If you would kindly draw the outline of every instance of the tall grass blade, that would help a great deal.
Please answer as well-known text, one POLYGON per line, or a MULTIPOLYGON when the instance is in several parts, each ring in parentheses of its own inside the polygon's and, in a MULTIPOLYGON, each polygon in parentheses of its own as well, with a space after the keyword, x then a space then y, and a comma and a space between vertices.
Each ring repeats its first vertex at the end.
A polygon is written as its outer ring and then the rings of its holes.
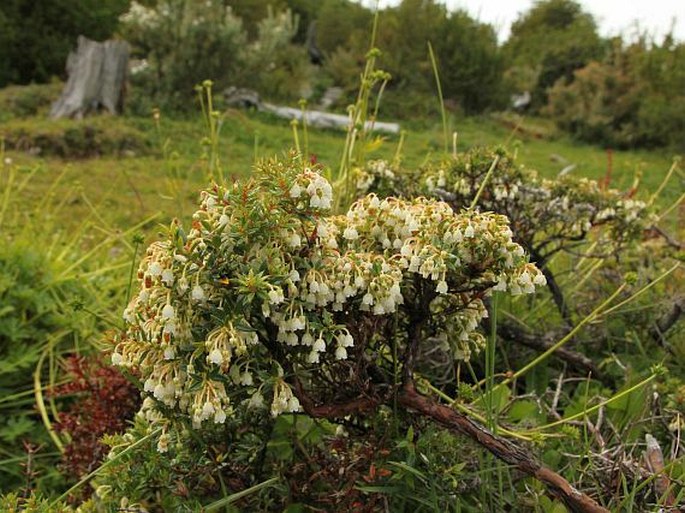
POLYGON ((277 483, 280 479, 279 477, 273 477, 263 482, 241 491, 230 495, 212 503, 209 505, 204 507, 204 511, 209 513, 210 512, 216 511, 245 497, 255 493, 261 490, 272 486, 277 483))
POLYGON ((429 55, 437 89, 441 112, 443 133, 444 152, 446 156, 449 150, 448 149, 449 142, 448 135, 447 119, 442 88, 439 73, 437 61, 431 42, 429 40, 427 43, 429 55))

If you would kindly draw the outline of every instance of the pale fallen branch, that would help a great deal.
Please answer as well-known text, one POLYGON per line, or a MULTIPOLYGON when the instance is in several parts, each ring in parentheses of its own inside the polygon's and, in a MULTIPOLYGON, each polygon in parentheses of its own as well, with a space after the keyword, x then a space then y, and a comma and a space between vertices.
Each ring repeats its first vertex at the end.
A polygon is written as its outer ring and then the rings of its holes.
MULTIPOLYGON (((350 123, 350 118, 345 115, 313 110, 303 110, 296 108, 278 106, 267 103, 262 103, 259 108, 263 111, 271 113, 282 118, 301 121, 306 120, 307 125, 322 128, 340 128, 345 129, 349 127, 350 123)), ((400 125, 396 123, 372 121, 367 121, 365 126, 366 130, 384 133, 397 134, 400 132, 400 125)))

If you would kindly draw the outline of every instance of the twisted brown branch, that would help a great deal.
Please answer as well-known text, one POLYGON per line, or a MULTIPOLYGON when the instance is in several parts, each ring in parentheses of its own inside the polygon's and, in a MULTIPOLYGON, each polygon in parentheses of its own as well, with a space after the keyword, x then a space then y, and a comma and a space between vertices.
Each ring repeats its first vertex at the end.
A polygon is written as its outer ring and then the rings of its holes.
POLYGON ((513 466, 526 474, 539 480, 546 486, 549 493, 562 501, 573 513, 609 513, 608 510, 596 503, 593 499, 574 488, 566 479, 537 461, 521 447, 506 439, 498 437, 479 424, 462 414, 447 406, 442 405, 418 393, 412 383, 406 383, 398 397, 400 404, 425 416, 446 428, 467 436, 482 446, 498 458, 513 466))
MULTIPOLYGON (((429 398, 418 393, 411 380, 405 383, 397 395, 398 404, 406 408, 417 412, 444 427, 470 438, 489 451, 498 458, 513 466, 527 475, 536 478, 544 484, 551 495, 561 500, 573 513, 609 513, 606 509, 597 504, 593 499, 577 490, 563 477, 540 463, 521 447, 506 439, 498 437, 479 424, 462 414, 429 398)), ((366 414, 388 400, 387 394, 375 396, 362 396, 343 403, 316 405, 313 399, 309 396, 299 380, 295 378, 293 382, 295 394, 298 398, 305 412, 310 416, 330 419, 341 418, 351 414, 366 414)))
MULTIPOLYGON (((543 335, 534 334, 512 325, 509 323, 503 323, 498 326, 498 335, 508 341, 518 343, 525 346, 540 352, 544 352, 550 349, 554 345, 553 341, 549 339, 549 334, 543 335)), ((595 379, 603 379, 602 373, 591 359, 579 352, 564 347, 560 347, 554 351, 553 355, 566 362, 575 369, 586 373, 590 372, 595 379)))

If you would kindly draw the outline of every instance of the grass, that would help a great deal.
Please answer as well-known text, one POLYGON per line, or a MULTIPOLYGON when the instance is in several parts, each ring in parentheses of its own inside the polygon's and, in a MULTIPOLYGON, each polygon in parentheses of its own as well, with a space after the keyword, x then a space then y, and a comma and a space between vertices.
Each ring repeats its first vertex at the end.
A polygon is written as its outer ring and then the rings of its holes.
MULTIPOLYGON (((197 192, 209 182, 205 174, 206 162, 200 142, 205 134, 200 116, 193 120, 168 118, 163 113, 158 127, 153 119, 128 117, 117 118, 103 117, 77 121, 64 120, 56 122, 34 117, 0 124, 0 133, 49 134, 55 138, 64 133, 79 133, 78 128, 87 125, 102 129, 105 139, 117 140, 132 133, 139 138, 142 151, 111 152, 117 144, 104 145, 109 151, 87 158, 63 158, 53 155, 31 155, 22 151, 8 150, 5 154, 17 163, 21 173, 36 172, 31 189, 25 191, 27 202, 40 202, 58 175, 64 175, 53 194, 70 198, 68 223, 83 217, 95 206, 113 228, 122 230, 153 214, 160 213, 160 221, 190 215, 196 203, 197 192)), ((517 148, 518 158, 524 165, 537 169, 544 177, 555 177, 566 165, 575 164, 573 175, 599 179, 606 177, 608 156, 604 149, 575 143, 536 120, 513 125, 510 120, 499 117, 449 119, 450 132, 458 132, 458 152, 477 145, 507 144, 517 148)), ((294 146, 292 128, 289 121, 258 113, 227 111, 220 124, 219 147, 227 178, 232 179, 248 176, 255 160, 281 155, 285 149, 294 146)), ((642 195, 646 198, 659 187, 672 162, 672 156, 667 150, 649 151, 613 151, 612 187, 629 188, 640 174, 642 195)), ((443 128, 437 119, 434 125, 408 125, 403 146, 403 167, 416 167, 428 159, 443 156, 443 128)), ((333 170, 337 167, 345 140, 344 132, 310 128, 307 135, 311 158, 333 170)), ((381 145, 369 151, 369 158, 392 159, 399 143, 399 136, 383 136, 381 145)), ((678 187, 669 186, 660 197, 664 205, 673 203, 678 197, 678 187)))

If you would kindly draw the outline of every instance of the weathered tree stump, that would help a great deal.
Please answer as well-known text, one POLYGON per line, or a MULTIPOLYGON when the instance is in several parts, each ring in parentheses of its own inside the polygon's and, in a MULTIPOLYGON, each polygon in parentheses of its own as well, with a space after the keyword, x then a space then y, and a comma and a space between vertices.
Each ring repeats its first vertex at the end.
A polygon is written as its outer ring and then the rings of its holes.
POLYGON ((101 43, 90 40, 83 36, 79 36, 77 50, 69 55, 66 68, 69 77, 61 96, 52 106, 50 115, 53 119, 65 117, 81 118, 89 112, 103 108, 112 114, 120 113, 123 109, 124 93, 128 69, 129 45, 124 41, 111 40, 101 43))

